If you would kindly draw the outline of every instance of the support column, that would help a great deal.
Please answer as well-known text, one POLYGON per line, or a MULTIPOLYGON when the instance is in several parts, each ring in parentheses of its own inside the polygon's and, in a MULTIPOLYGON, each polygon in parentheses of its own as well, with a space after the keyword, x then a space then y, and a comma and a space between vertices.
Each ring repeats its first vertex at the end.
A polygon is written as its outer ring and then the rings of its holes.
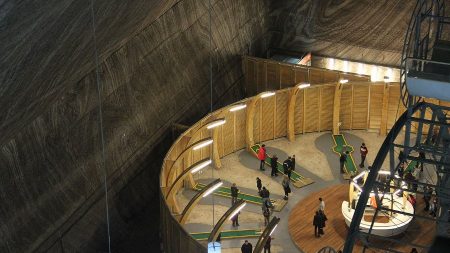
POLYGON ((333 104, 333 131, 332 129, 333 135, 335 135, 339 134, 339 130, 340 114, 341 92, 342 93, 343 84, 342 84, 338 82, 335 87, 334 101, 333 104))
POLYGON ((219 127, 217 127, 213 129, 212 136, 213 140, 212 151, 212 158, 214 166, 216 169, 220 169, 221 168, 221 164, 220 155, 218 151, 218 135, 219 127))
POLYGON ((380 126, 380 130, 379 134, 383 136, 386 136, 387 132, 387 126, 388 110, 389 92, 390 87, 389 86, 386 82, 384 85, 383 95, 382 106, 382 112, 380 126))
POLYGON ((254 141, 253 131, 254 127, 254 114, 256 102, 258 98, 256 96, 252 98, 247 102, 246 121, 246 144, 247 150, 251 151, 251 147, 255 144, 254 141))
POLYGON ((296 96, 298 89, 295 87, 290 90, 288 102, 288 106, 287 125, 287 136, 289 141, 291 142, 295 141, 295 110, 296 96))

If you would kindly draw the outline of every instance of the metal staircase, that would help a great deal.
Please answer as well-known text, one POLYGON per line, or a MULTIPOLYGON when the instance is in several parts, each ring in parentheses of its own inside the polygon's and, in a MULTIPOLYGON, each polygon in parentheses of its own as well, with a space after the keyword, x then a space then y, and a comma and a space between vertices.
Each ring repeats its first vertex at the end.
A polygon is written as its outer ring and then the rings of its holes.
POLYGON ((445 16, 444 0, 418 0, 410 21, 405 39, 401 64, 401 100, 407 109, 397 121, 387 136, 374 161, 359 198, 344 247, 344 252, 353 252, 356 244, 361 245, 364 253, 368 248, 372 252, 410 252, 413 247, 420 251, 434 250, 433 242, 450 239, 450 136, 449 132, 450 120, 450 108, 446 102, 450 102, 450 42, 443 40, 444 31, 449 30, 450 18, 445 16), (432 200, 436 199, 436 211, 434 215, 417 208, 413 214, 396 210, 391 206, 383 206, 383 198, 397 194, 411 201, 415 198, 417 202, 423 203, 423 196, 427 195, 432 190, 432 200), (413 217, 405 232, 399 236, 393 237, 378 236, 374 234, 375 222, 380 215, 389 215, 391 221, 397 226, 404 226, 400 222, 395 224, 397 215, 409 215, 413 217), (370 195, 374 196, 377 205, 369 229, 364 231, 360 226, 370 195), (413 162, 417 164, 406 177, 400 172, 404 165, 413 162), (417 236, 424 227, 431 228, 431 236, 417 236), (389 170, 388 176, 380 176, 379 170, 389 170))

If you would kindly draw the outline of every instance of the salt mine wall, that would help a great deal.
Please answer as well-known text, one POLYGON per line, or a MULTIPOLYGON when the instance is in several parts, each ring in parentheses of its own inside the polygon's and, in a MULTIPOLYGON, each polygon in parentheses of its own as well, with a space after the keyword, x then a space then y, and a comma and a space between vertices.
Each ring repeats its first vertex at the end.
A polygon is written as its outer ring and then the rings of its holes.
MULTIPOLYGON (((91 17, 90 1, 63 1, 45 2, 41 7, 28 2, 21 4, 6 1, 2 6, 1 23, 8 33, 2 33, 1 54, 1 144, 0 161, 1 165, 0 252, 107 252, 107 243, 101 143, 99 132, 99 104, 97 92, 91 17)), ((210 109, 210 60, 208 0, 147 1, 96 1, 94 7, 96 18, 97 44, 100 61, 101 100, 108 185, 111 240, 112 250, 118 252, 141 252, 145 249, 154 252, 159 249, 158 232, 159 205, 158 178, 161 160, 172 141, 170 128, 173 123, 189 124, 203 117, 210 109)), ((212 0, 212 29, 213 103, 216 108, 244 97, 241 58, 243 54, 260 55, 265 52, 268 21, 268 1, 254 0, 212 0)))

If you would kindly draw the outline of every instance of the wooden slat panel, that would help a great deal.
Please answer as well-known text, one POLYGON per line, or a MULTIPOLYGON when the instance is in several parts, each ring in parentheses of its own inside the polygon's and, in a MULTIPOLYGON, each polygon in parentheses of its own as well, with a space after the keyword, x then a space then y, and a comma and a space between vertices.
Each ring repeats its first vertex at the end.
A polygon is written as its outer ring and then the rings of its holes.
POLYGON ((400 90, 399 85, 392 85, 390 88, 389 92, 388 107, 387 128, 387 129, 391 129, 393 125, 396 121, 399 116, 405 111, 405 108, 400 100, 400 90))
POLYGON ((266 62, 260 61, 256 66, 256 74, 255 72, 256 77, 257 93, 267 90, 266 77, 266 62))
POLYGON ((280 89, 280 65, 276 63, 270 63, 272 62, 268 63, 267 64, 267 89, 270 90, 276 90, 280 89))
POLYGON ((262 100, 258 100, 255 105, 254 116, 253 121, 254 119, 253 128, 253 136, 255 144, 260 142, 260 121, 261 117, 260 112, 261 114, 260 105, 260 101, 262 100))
POLYGON ((325 70, 322 71, 323 75, 323 83, 333 83, 338 81, 339 80, 339 76, 338 72, 331 71, 325 70))
POLYGON ((275 118, 276 122, 275 127, 275 138, 281 137, 287 135, 287 112, 288 102, 289 90, 283 90, 285 91, 281 91, 276 94, 276 111, 275 118))
POLYGON ((258 89, 257 86, 257 81, 256 70, 257 62, 253 61, 254 60, 247 59, 246 70, 246 74, 247 88, 246 86, 249 95, 252 95, 250 96, 257 94, 258 89))
POLYGON ((229 111, 225 113, 225 117, 226 123, 223 125, 222 130, 223 134, 223 138, 220 137, 218 138, 223 140, 223 154, 226 155, 232 153, 234 150, 234 112, 229 112, 229 111))
POLYGON ((235 112, 236 119, 235 122, 235 149, 234 151, 244 148, 245 146, 246 119, 246 109, 244 109, 235 112))
POLYGON ((321 96, 320 119, 320 131, 322 131, 331 130, 333 126, 333 109, 332 111, 334 99, 335 87, 333 86, 327 86, 322 88, 321 96))
POLYGON ((306 95, 305 103, 306 107, 305 119, 306 123, 305 124, 305 132, 311 132, 318 131, 319 109, 319 89, 321 88, 317 88, 313 87, 314 88, 305 89, 306 95))
POLYGON ((314 69, 310 69, 310 83, 313 84, 318 84, 323 83, 323 79, 322 72, 321 70, 314 69))
POLYGON ((369 124, 369 128, 372 129, 378 129, 380 128, 382 112, 382 106, 383 98, 384 86, 382 85, 371 85, 370 90, 370 107, 369 124))
POLYGON ((226 155, 224 152, 225 145, 224 144, 224 139, 227 137, 224 137, 224 129, 231 127, 229 126, 230 124, 232 128, 232 126, 233 122, 229 122, 231 121, 227 118, 226 119, 227 123, 222 126, 219 126, 218 133, 217 148, 218 146, 219 157, 222 157, 226 155))
POLYGON ((261 142, 268 140, 274 139, 274 115, 276 96, 272 96, 270 97, 261 99, 262 103, 262 111, 261 138, 261 142))
POLYGON ((281 89, 294 86, 295 84, 295 75, 294 68, 291 66, 281 65, 280 70, 281 89))
POLYGON ((363 76, 354 74, 344 73, 343 73, 339 76, 341 76, 341 79, 346 79, 350 81, 354 81, 358 82, 363 81, 370 81, 370 76, 363 76))
POLYGON ((352 118, 352 129, 367 129, 368 106, 369 92, 369 86, 367 85, 354 85, 353 105, 352 118))
MULTIPOLYGON (((201 155, 200 160, 210 157, 211 157, 211 150, 212 144, 201 149, 201 155)), ((213 131, 209 130, 205 127, 203 127, 201 131, 201 138, 199 139, 209 138, 207 137, 212 137, 212 135, 213 131)))
POLYGON ((351 129, 351 123, 352 103, 352 85, 345 85, 343 88, 341 95, 340 106, 340 120, 341 124, 340 129, 351 129))
POLYGON ((299 83, 305 83, 309 82, 308 74, 308 70, 306 68, 302 68, 296 67, 294 71, 295 71, 295 80, 296 84, 299 83))
POLYGON ((303 106, 304 101, 303 96, 304 98, 304 90, 301 90, 297 93, 296 98, 294 118, 295 130, 295 134, 298 134, 303 132, 303 120, 304 114, 303 116, 304 104, 303 106))

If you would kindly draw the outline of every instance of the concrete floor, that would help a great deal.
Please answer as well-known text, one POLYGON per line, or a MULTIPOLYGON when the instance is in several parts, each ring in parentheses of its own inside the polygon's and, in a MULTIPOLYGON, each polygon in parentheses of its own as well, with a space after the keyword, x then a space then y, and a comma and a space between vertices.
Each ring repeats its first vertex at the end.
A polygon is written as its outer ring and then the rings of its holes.
MULTIPOLYGON (((286 138, 282 138, 265 142, 269 154, 277 154, 281 162, 289 155, 296 154, 296 171, 305 176, 313 179, 315 183, 302 188, 296 188, 291 185, 292 193, 287 204, 281 212, 275 212, 272 214, 282 219, 273 235, 275 239, 272 243, 272 252, 282 252, 289 253, 302 251, 295 246, 290 237, 288 230, 288 219, 291 209, 300 201, 312 193, 333 185, 345 183, 339 171, 339 164, 338 157, 331 149, 334 145, 330 132, 323 132, 298 135, 295 142, 291 143, 286 138)), ((256 176, 261 178, 264 186, 268 188, 271 193, 271 198, 280 198, 284 195, 281 185, 282 177, 271 178, 269 168, 263 173, 259 171, 259 161, 245 150, 241 150, 227 156, 222 159, 223 168, 216 170, 207 169, 193 178, 202 182, 206 182, 219 177, 225 182, 224 186, 230 186, 234 181, 242 192, 257 194, 256 183, 256 176)), ((185 227, 188 232, 204 232, 212 229, 212 224, 218 220, 231 204, 231 200, 226 198, 209 196, 201 201, 194 209, 185 227)), ((347 142, 355 148, 353 155, 356 164, 360 162, 359 146, 364 141, 369 150, 366 163, 372 163, 380 146, 384 140, 384 137, 372 132, 362 131, 343 131, 347 142)), ((264 229, 263 218, 260 207, 249 203, 240 214, 240 229, 264 229)), ((222 240, 223 253, 239 252, 244 239, 233 239, 231 240, 222 240)), ((183 190, 177 196, 182 209, 195 193, 191 190, 183 190)), ((232 230, 231 222, 227 221, 222 230, 232 230)), ((248 240, 256 246, 257 238, 248 240)), ((327 196, 323 196, 325 202, 327 202, 327 196)), ((311 207, 312 211, 317 207, 311 207)), ((308 220, 304 222, 313 222, 308 220)))

